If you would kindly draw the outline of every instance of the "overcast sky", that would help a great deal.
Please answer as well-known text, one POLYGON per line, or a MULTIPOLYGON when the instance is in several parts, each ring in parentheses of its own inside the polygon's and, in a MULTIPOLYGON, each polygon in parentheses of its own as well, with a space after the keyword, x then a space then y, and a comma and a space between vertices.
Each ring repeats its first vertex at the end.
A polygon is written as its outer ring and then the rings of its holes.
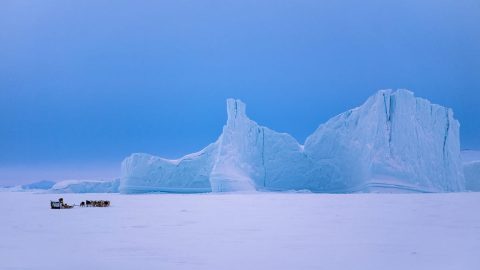
POLYGON ((133 152, 145 152, 173 158, 198 150, 217 139, 226 120, 225 99, 229 97, 239 98, 246 102, 248 115, 257 122, 278 131, 290 133, 302 143, 319 125, 333 116, 360 104, 379 89, 406 88, 429 100, 452 108, 461 123, 462 148, 480 148, 480 0, 327 1, 235 0, 204 1, 200 0, 145 1, 16 1, 2 0, 0 4, 0 185, 29 182, 42 179, 111 178, 118 176, 121 159, 133 152))

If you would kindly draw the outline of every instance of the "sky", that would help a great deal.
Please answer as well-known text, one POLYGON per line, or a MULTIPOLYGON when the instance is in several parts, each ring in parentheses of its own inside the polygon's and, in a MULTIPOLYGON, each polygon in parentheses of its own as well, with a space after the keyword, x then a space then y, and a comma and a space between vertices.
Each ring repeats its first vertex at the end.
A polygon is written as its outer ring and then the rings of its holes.
POLYGON ((419 96, 452 108, 461 123, 461 144, 463 149, 480 149, 480 4, 478 0, 329 1, 239 0, 201 1, 197 0, 147 1, 17 1, 3 0, 0 4, 0 185, 9 185, 45 179, 57 181, 65 179, 111 179, 119 176, 121 159, 135 152, 145 152, 174 159, 200 149, 217 139, 226 119, 225 100, 230 97, 242 99, 247 105, 247 114, 260 124, 281 132, 288 132, 301 143, 322 123, 340 113, 361 104, 377 90, 405 88, 413 91, 419 96))

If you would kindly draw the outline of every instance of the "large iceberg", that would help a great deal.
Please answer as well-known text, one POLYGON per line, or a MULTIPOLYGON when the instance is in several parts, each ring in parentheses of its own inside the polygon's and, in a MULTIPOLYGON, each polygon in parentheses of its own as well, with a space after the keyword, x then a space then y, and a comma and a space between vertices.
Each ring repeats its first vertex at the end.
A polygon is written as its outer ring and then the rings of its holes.
POLYGON ((362 106, 339 115, 318 128, 307 140, 305 146, 305 153, 316 161, 325 163, 321 166, 325 171, 329 167, 336 174, 331 177, 325 177, 322 181, 329 181, 333 189, 347 190, 368 189, 399 188, 407 190, 434 192, 447 191, 459 191, 464 189, 464 181, 460 154, 459 123, 454 119, 452 110, 438 105, 432 104, 427 100, 414 97, 413 93, 405 90, 393 91, 381 91, 367 100, 362 106))
POLYGON ((146 154, 133 154, 123 161, 120 192, 127 193, 160 192, 209 192, 271 190, 279 191, 290 190, 309 190, 315 192, 403 191, 436 192, 461 191, 465 188, 462 165, 460 156, 459 123, 454 119, 452 110, 415 97, 412 92, 405 90, 381 90, 371 97, 361 106, 336 116, 321 126, 301 145, 289 134, 277 132, 259 125, 247 117, 245 104, 238 100, 227 99, 227 122, 218 140, 201 151, 176 160, 170 160, 146 154))

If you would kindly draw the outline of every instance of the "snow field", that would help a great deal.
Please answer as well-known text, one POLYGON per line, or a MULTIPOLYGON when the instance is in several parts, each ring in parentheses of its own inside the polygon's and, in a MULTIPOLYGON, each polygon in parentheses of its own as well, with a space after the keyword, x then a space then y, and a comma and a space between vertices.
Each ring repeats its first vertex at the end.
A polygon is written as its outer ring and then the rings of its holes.
POLYGON ((118 194, 36 194, 25 192, 1 192, 0 197, 0 213, 2 217, 0 224, 0 269, 376 269, 477 269, 480 265, 480 210, 480 193, 410 194, 338 194, 259 193, 122 195, 118 194), (55 200, 62 195, 67 203, 77 204, 86 199, 103 199, 112 201, 111 208, 76 208, 69 210, 49 210, 49 200, 55 200))

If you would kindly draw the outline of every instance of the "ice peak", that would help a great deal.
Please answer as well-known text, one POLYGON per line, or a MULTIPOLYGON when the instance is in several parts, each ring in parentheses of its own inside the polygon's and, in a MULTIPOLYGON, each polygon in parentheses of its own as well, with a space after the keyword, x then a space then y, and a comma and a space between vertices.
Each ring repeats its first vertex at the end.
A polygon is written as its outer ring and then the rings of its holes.
POLYGON ((415 97, 415 96, 413 92, 407 89, 399 89, 395 90, 391 89, 382 89, 384 90, 380 90, 374 95, 371 97, 380 96, 384 97, 397 96, 404 96, 415 97))
POLYGON ((246 104, 241 101, 242 100, 229 98, 228 100, 227 98, 227 109, 228 121, 233 121, 238 118, 241 117, 246 117, 246 104))

